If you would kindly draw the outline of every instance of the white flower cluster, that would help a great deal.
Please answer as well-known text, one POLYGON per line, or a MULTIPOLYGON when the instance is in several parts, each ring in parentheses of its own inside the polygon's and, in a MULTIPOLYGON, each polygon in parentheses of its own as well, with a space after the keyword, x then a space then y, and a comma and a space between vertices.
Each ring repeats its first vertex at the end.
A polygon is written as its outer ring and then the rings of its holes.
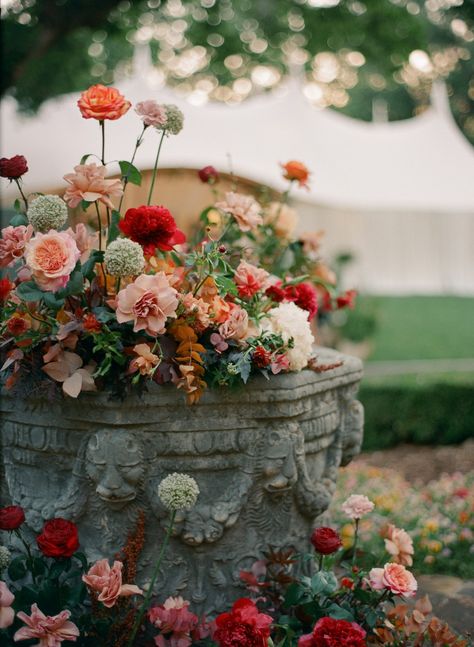
POLYGON ((195 479, 186 474, 180 473, 172 473, 160 482, 158 489, 158 495, 162 503, 169 511, 190 510, 196 503, 200 491, 197 483, 195 479))
POLYGON ((166 134, 177 135, 183 128, 184 120, 184 116, 182 111, 175 105, 171 104, 165 104, 164 108, 166 112, 166 123, 162 127, 157 129, 166 129, 166 134))
POLYGON ((3 546, 0 546, 0 573, 8 567, 10 563, 11 559, 11 554, 7 547, 3 546))
POLYGON ((43 195, 36 198, 31 202, 28 208, 27 213, 28 220, 35 230, 46 234, 51 229, 60 230, 66 221, 68 216, 67 206, 62 198, 56 195, 43 195))
POLYGON ((108 275, 120 277, 133 276, 137 276, 143 271, 145 264, 145 260, 142 248, 139 243, 134 242, 128 239, 122 238, 114 241, 107 247, 104 256, 104 260, 108 275))
POLYGON ((293 347, 288 349, 286 354, 289 360, 289 368, 293 371, 298 371, 305 368, 313 352, 314 339, 308 319, 308 313, 294 304, 292 301, 288 303, 282 303, 268 312, 268 319, 263 322, 263 326, 275 333, 281 334, 283 341, 288 342, 292 339, 293 347))

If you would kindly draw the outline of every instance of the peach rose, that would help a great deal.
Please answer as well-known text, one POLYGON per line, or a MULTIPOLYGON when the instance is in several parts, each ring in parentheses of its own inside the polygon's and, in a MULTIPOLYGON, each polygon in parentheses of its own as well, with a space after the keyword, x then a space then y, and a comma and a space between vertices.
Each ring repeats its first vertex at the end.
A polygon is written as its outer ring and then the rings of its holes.
POLYGON ((129 366, 128 373, 133 373, 138 371, 144 376, 152 374, 155 367, 159 365, 160 361, 160 357, 152 353, 149 344, 143 343, 134 346, 133 350, 137 357, 133 358, 129 366))
POLYGON ((219 333, 224 340, 229 339, 241 340, 247 337, 249 324, 248 319, 248 315, 246 311, 238 306, 234 306, 228 319, 224 323, 219 326, 219 333))
POLYGON ((33 235, 33 227, 30 225, 27 226, 21 225, 16 227, 10 226, 3 229, 1 233, 0 246, 0 267, 7 267, 23 256, 26 245, 33 235))
POLYGON ((223 201, 218 202, 215 206, 227 213, 230 213, 235 219, 241 231, 245 232, 255 228, 263 222, 262 216, 260 214, 261 210, 261 206, 252 196, 239 194, 232 192, 227 192, 223 201))
POLYGON ((26 246, 25 261, 32 274, 33 278, 41 289, 46 291, 55 292, 67 285, 71 273, 80 257, 80 252, 73 238, 68 233, 51 230, 47 234, 37 233, 26 246))
POLYGON ((122 584, 122 573, 123 563, 115 560, 111 568, 107 559, 103 559, 96 562, 90 569, 87 574, 82 576, 84 583, 92 590, 99 593, 98 600, 104 604, 104 606, 110 608, 114 606, 118 598, 122 596, 140 595, 144 592, 136 585, 122 584))
POLYGON ((204 328, 207 328, 211 323, 209 315, 209 303, 200 298, 197 298, 190 292, 181 297, 181 302, 186 311, 186 314, 193 318, 198 324, 204 328))
POLYGON ((9 590, 5 582, 0 580, 0 629, 4 629, 8 627, 13 624, 15 613, 11 606, 14 601, 15 597, 9 590))
POLYGON ((94 163, 74 166, 74 173, 67 174, 63 177, 70 185, 66 190, 63 197, 71 209, 75 207, 83 200, 89 202, 101 201, 108 207, 112 209, 115 208, 110 198, 121 197, 123 193, 123 186, 120 179, 105 179, 106 167, 97 165, 94 163))
POLYGON ((83 117, 87 119, 92 118, 102 121, 106 119, 109 120, 116 120, 125 114, 131 106, 131 103, 125 99, 121 93, 115 88, 98 84, 90 87, 87 91, 83 92, 77 104, 83 117))
POLYGON ((382 536, 384 539, 386 550, 392 557, 395 562, 407 566, 411 566, 413 563, 412 555, 414 554, 414 549, 412 540, 408 533, 403 529, 396 528, 393 524, 389 524, 382 530, 382 536))
POLYGON ((416 594, 417 588, 417 581, 411 572, 406 569, 404 565, 393 563, 386 563, 383 568, 373 568, 369 573, 369 584, 375 590, 380 590, 387 589, 396 595, 407 597, 412 597, 416 594))
POLYGON ((116 318, 119 323, 134 321, 134 333, 143 330, 153 337, 165 333, 165 325, 168 317, 176 318, 176 311, 179 302, 176 289, 170 286, 169 280, 164 272, 159 272, 154 275, 141 275, 132 283, 118 293, 117 300, 116 318))
POLYGON ((352 494, 342 505, 342 509, 344 513, 352 519, 357 520, 364 516, 370 512, 375 508, 374 503, 369 500, 366 496, 358 494, 352 494))

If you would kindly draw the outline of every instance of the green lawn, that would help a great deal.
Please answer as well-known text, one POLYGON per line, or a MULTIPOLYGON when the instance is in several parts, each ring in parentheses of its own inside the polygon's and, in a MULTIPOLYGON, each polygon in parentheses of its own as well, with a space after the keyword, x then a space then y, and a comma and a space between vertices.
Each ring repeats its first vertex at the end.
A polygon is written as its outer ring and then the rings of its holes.
POLYGON ((452 297, 427 297, 360 297, 360 307, 375 308, 378 318, 378 325, 374 340, 374 350, 369 360, 439 359, 474 358, 474 298, 452 297))

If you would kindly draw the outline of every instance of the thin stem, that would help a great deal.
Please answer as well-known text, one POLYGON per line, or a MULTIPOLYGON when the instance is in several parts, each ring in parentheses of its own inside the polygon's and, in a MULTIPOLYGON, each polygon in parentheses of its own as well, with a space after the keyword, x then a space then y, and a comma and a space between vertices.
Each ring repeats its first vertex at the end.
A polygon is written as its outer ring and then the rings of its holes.
POLYGON ((101 161, 104 166, 105 166, 105 120, 100 120, 99 123, 100 123, 101 131, 101 161))
POLYGON ((157 168, 162 144, 167 130, 163 130, 160 140, 155 161, 153 171, 152 180, 148 197, 147 205, 150 205, 154 187, 156 177, 157 173, 157 168))
POLYGON ((19 528, 17 528, 14 532, 20 540, 26 550, 27 554, 27 562, 30 566, 32 578, 35 585, 36 585, 36 579, 35 575, 33 571, 34 567, 33 557, 31 551, 30 546, 23 537, 19 528))
POLYGON ((165 551, 170 539, 176 515, 176 511, 172 511, 170 518, 170 522, 164 539, 161 548, 149 586, 133 626, 131 635, 127 643, 127 647, 132 647, 134 640, 150 601, 155 583, 159 573, 159 570, 165 551))
POLYGON ((323 562, 324 556, 321 552, 319 555, 318 571, 322 571, 323 569, 323 562))
POLYGON ((95 204, 97 215, 98 226, 99 236, 99 251, 102 251, 102 225, 100 213, 97 201, 96 200, 95 204))
MULTIPOLYGON (((148 126, 144 125, 142 131, 140 135, 137 139, 133 153, 130 163, 132 166, 134 161, 137 151, 143 140, 144 134, 148 126)), ((123 180, 123 193, 120 200, 118 210, 120 213, 125 193, 125 191, 129 181, 128 177, 130 172, 128 171, 123 180)))
POLYGON ((356 565, 355 564, 357 552, 358 535, 359 525, 359 519, 355 519, 355 529, 354 540, 353 549, 352 566, 356 565))
POLYGON ((17 185, 19 191, 24 203, 25 207, 25 214, 28 209, 28 202, 26 197, 21 187, 21 182, 19 178, 15 178, 15 182, 17 185))

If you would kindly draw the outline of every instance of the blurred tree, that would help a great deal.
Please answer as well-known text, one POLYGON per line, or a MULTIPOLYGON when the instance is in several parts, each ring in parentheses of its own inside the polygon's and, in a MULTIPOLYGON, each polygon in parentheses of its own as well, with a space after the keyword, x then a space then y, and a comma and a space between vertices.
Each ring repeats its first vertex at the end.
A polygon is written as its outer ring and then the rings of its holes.
POLYGON ((212 99, 235 103, 243 100, 251 94, 273 88, 293 66, 306 70, 305 96, 318 105, 331 106, 355 117, 370 120, 374 111, 391 119, 407 118, 427 106, 431 80, 439 76, 447 78, 454 113, 466 135, 474 140, 472 57, 474 53, 474 1, 467 0, 99 0, 4 0, 5 7, 1 21, 3 50, 2 94, 9 93, 16 97, 22 110, 35 112, 45 99, 62 93, 79 90, 95 82, 112 83, 115 74, 130 74, 134 45, 149 42, 159 75, 185 91, 195 93, 197 102, 212 99))

